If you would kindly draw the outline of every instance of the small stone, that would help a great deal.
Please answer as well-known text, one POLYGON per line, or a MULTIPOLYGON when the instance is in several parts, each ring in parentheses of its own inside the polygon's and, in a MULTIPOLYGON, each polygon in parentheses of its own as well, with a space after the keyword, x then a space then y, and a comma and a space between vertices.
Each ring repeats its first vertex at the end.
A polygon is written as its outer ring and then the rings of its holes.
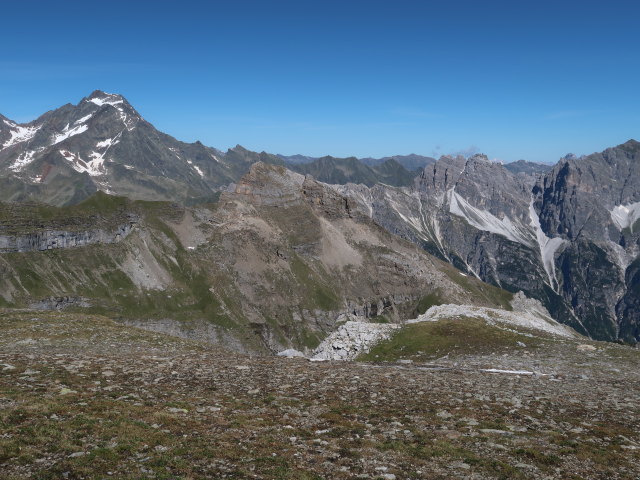
POLYGON ((456 461, 451 464, 451 468, 468 470, 469 469, 471 468, 470 465, 464 462, 460 461, 456 461))
POLYGON ((577 346, 577 350, 580 351, 585 352, 592 351, 596 351, 597 349, 595 346, 587 344, 581 344, 577 346))
POLYGON ((167 410, 171 413, 188 413, 188 411, 187 409, 171 407, 167 410))

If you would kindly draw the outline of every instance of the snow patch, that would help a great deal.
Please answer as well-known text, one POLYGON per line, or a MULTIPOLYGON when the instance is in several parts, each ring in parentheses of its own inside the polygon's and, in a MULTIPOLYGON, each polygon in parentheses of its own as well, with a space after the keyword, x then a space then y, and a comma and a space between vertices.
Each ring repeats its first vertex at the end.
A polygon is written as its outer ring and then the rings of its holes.
POLYGON ((633 232, 633 226, 640 218, 640 202, 636 202, 628 204, 615 206, 610 212, 612 220, 619 230, 622 230, 626 228, 630 228, 632 234, 633 232))
MULTIPOLYGON (((205 176, 203 172, 198 166, 194 165, 192 160, 186 160, 186 161, 203 179, 205 176)), ((169 149, 175 152, 177 150, 173 148, 171 148, 169 149)), ((176 153, 176 156, 180 159, 182 158, 176 153)))
POLYGON ((63 130, 62 133, 54 135, 52 142, 52 145, 55 145, 73 136, 78 135, 88 130, 88 126, 85 124, 78 125, 71 128, 68 123, 63 130))
POLYGON ((194 165, 193 166, 193 167, 199 175, 203 178, 205 176, 203 172, 198 166, 194 165))
POLYGON ((511 241, 532 247, 533 243, 529 232, 513 222, 506 216, 502 219, 497 218, 491 213, 473 206, 451 188, 448 192, 449 200, 449 210, 451 214, 464 218, 469 224, 480 230, 497 234, 505 237, 511 241))
POLYGON ((129 131, 134 129, 139 119, 129 116, 125 111, 123 107, 124 99, 118 95, 105 93, 104 97, 88 99, 90 103, 91 102, 98 106, 109 105, 113 107, 118 111, 120 119, 129 131))
POLYGON ((115 139, 106 139, 106 140, 99 142, 96 144, 96 148, 100 149, 111 146, 114 140, 115 139))
POLYGON ((112 105, 112 106, 124 103, 123 99, 117 95, 111 94, 105 94, 105 97, 99 98, 93 98, 89 100, 91 102, 99 106, 108 105, 112 105))
POLYGON ((85 116, 79 119, 74 122, 74 125, 83 124, 93 116, 93 113, 90 114, 85 116))
POLYGON ((31 140, 42 126, 30 126, 24 127, 5 120, 4 123, 11 128, 10 132, 11 136, 2 146, 3 149, 16 144, 25 142, 31 140))
POLYGON ((91 176, 99 176, 105 174, 104 164, 104 160, 102 156, 96 152, 91 153, 92 160, 88 161, 84 161, 80 156, 67 150, 59 150, 59 152, 65 159, 71 163, 72 168, 80 173, 87 173, 91 176))
POLYGON ((38 149, 26 151, 20 154, 18 158, 14 161, 12 165, 9 166, 9 169, 15 172, 21 171, 24 167, 28 165, 34 161, 36 155, 44 150, 44 148, 38 148, 38 149))

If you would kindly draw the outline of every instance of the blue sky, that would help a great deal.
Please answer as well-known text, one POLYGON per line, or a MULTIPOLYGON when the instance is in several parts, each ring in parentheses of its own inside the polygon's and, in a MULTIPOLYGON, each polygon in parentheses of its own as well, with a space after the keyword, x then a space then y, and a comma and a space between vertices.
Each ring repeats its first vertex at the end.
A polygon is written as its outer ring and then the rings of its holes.
POLYGON ((67 103, 75 103, 95 89, 121 93, 156 127, 184 141, 199 141, 224 150, 239 143, 253 150, 287 154, 379 156, 413 153, 429 155, 477 151, 508 162, 522 158, 552 162, 568 152, 587 154, 640 136, 640 6, 638 2, 543 1, 475 2, 385 1, 185 1, 177 2, 53 2, 49 1, 9 2, 3 5, 3 52, 0 58, 0 113, 17 121, 29 121, 45 111, 67 103))

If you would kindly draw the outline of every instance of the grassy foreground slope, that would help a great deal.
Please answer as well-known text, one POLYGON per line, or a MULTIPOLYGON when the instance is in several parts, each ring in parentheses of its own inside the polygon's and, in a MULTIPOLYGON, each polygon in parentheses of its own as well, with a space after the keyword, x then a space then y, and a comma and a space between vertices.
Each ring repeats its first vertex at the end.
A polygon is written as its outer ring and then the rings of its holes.
POLYGON ((312 363, 306 360, 247 356, 225 351, 206 344, 127 327, 103 317, 83 314, 3 311, 0 317, 0 471, 6 479, 111 478, 142 478, 383 479, 428 478, 527 479, 638 478, 640 470, 639 352, 624 346, 592 342, 593 351, 581 351, 569 343, 539 352, 526 348, 544 375, 529 376, 488 373, 470 367, 470 357, 452 358, 449 367, 437 370, 409 364, 312 363))

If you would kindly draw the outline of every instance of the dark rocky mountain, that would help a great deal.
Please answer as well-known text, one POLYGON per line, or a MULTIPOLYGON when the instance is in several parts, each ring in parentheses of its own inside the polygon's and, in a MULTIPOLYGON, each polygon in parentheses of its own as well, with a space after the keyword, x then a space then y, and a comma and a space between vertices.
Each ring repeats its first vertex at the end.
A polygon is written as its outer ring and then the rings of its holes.
POLYGON ((3 117, 0 122, 0 200, 9 201, 35 200, 58 205, 77 203, 98 190, 137 199, 154 200, 169 200, 192 203, 213 198, 220 189, 241 176, 256 161, 283 163, 278 157, 264 153, 258 154, 238 146, 225 153, 197 142, 192 144, 181 142, 157 130, 139 115, 122 96, 96 91, 75 105, 68 104, 46 113, 29 124, 20 125, 3 117))
POLYGON ((583 158, 565 157, 532 187, 530 178, 511 171, 479 154, 470 158, 445 156, 433 165, 427 166, 409 189, 379 185, 369 188, 353 185, 334 187, 358 203, 361 211, 392 232, 411 240, 470 274, 511 291, 521 290, 542 302, 558 320, 598 339, 637 341, 640 337, 638 327, 638 290, 640 210, 640 143, 633 141, 583 158))
POLYGON ((554 166, 548 164, 523 160, 519 160, 517 161, 504 164, 505 168, 511 172, 515 174, 536 175, 543 174, 551 170, 554 166))
POLYGON ((414 154, 410 154, 408 155, 398 155, 389 157, 375 158, 368 157, 360 159, 364 164, 371 166, 376 166, 386 162, 389 160, 395 160, 405 168, 411 171, 416 171, 436 162, 436 158, 414 154))
POLYGON ((299 154, 287 156, 279 154, 278 153, 278 157, 284 161, 287 166, 292 165, 308 163, 312 162, 318 159, 320 157, 315 157, 307 156, 299 154))
POLYGON ((354 157, 344 158, 338 158, 327 156, 305 163, 292 164, 287 166, 292 170, 306 175, 310 175, 320 181, 331 184, 341 184, 352 183, 372 186, 379 182, 394 186, 405 186, 411 184, 416 172, 410 172, 392 158, 374 166, 369 166, 354 157))
MULTIPOLYGON (((431 157, 414 154, 407 155, 400 155, 377 158, 367 157, 357 159, 362 163, 370 167, 376 167, 390 160, 394 160, 407 170, 414 171, 421 169, 428 165, 436 162, 436 159, 431 157)), ((312 157, 298 154, 289 156, 282 155, 278 155, 288 166, 311 163, 319 159, 321 157, 312 157)))

